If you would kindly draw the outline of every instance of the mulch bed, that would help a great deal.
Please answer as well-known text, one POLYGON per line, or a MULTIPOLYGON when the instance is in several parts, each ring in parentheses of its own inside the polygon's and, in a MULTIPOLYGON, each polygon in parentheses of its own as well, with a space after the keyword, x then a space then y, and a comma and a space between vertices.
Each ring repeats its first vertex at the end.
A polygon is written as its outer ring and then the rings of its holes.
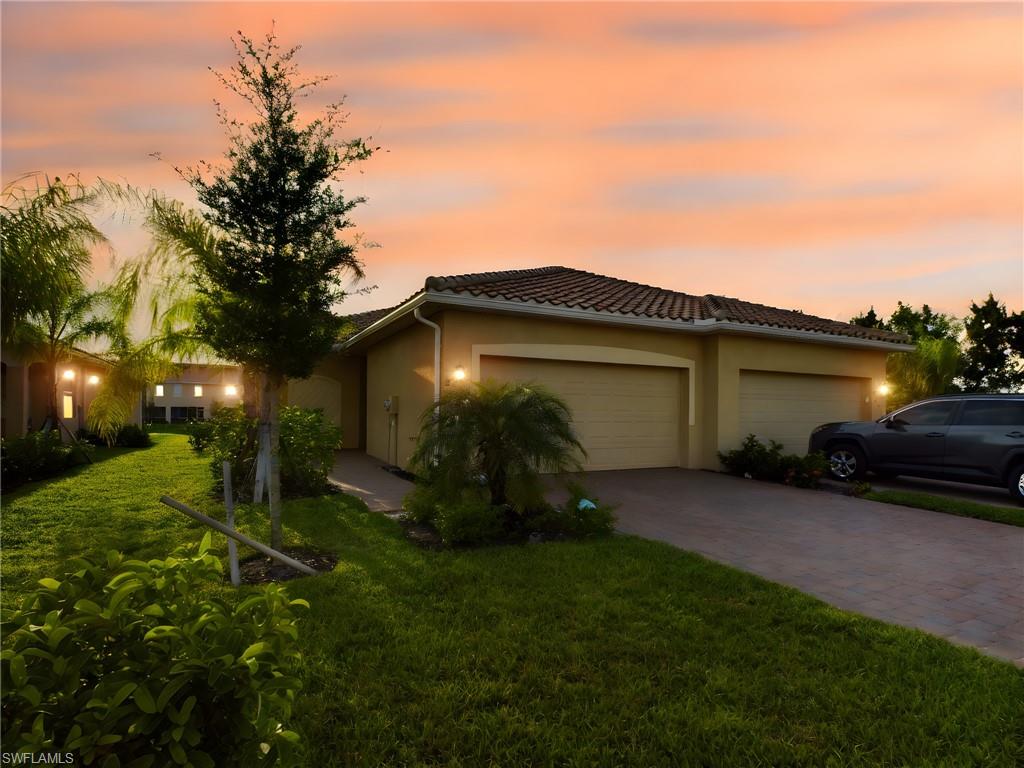
MULTIPOLYGON (((255 555, 240 561, 239 566, 241 581, 247 584, 264 584, 274 582, 282 582, 301 577, 306 575, 284 564, 263 555, 255 555)), ((320 572, 331 572, 338 562, 337 556, 328 552, 299 547, 291 547, 281 550, 284 554, 309 566, 320 572)))

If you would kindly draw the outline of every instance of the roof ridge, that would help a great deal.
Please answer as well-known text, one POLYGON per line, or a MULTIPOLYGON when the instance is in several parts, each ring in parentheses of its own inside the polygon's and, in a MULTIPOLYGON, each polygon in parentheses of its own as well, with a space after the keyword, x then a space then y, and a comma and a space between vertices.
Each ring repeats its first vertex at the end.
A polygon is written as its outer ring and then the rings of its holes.
POLYGON ((424 290, 445 290, 458 287, 462 288, 485 283, 494 283, 540 275, 556 274, 560 272, 575 271, 561 266, 547 266, 543 267, 493 271, 442 276, 428 276, 424 282, 424 290))

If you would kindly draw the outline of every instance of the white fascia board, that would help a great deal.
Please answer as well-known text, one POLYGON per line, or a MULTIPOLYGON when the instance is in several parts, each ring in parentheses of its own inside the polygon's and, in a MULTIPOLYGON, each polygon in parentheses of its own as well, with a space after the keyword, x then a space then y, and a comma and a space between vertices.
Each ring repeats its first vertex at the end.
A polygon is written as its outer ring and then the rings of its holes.
POLYGON ((428 303, 455 308, 490 311, 550 318, 604 323, 622 327, 638 327, 688 333, 704 334, 725 332, 768 337, 794 341, 829 344, 889 351, 912 351, 915 345, 845 336, 820 332, 799 330, 720 320, 679 320, 626 315, 579 308, 555 306, 543 303, 515 301, 444 292, 424 291, 341 344, 337 349, 345 349, 377 332, 422 304, 428 303))

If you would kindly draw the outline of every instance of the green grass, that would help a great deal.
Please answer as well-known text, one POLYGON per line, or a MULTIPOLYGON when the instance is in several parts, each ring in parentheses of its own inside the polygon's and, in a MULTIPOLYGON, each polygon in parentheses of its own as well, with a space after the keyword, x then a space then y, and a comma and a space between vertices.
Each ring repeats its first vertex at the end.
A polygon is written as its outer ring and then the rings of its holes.
MULTIPOLYGON (((621 536, 599 541, 433 552, 408 544, 396 523, 341 494, 289 502, 284 509, 287 543, 307 543, 335 551, 341 559, 334 573, 289 583, 290 594, 310 600, 313 609, 302 619, 303 685, 293 725, 304 735, 309 766, 387 765, 522 766, 851 765, 1014 765, 1022 757, 1024 680, 1012 666, 931 636, 846 613, 800 593, 657 543, 621 536)), ((5 500, 3 578, 8 600, 43 574, 60 574, 68 556, 115 546, 141 556, 163 554, 176 543, 197 542, 202 532, 181 515, 155 502, 162 492, 217 515, 207 464, 188 451, 182 435, 157 435, 155 448, 122 452, 68 477, 27 488, 5 500)), ((239 509, 240 527, 265 540, 269 529, 263 509, 250 506, 239 509)))
POLYGON ((1005 507, 912 491, 890 490, 873 490, 866 493, 861 497, 870 500, 928 510, 1012 525, 1024 528, 1024 508, 1005 507))

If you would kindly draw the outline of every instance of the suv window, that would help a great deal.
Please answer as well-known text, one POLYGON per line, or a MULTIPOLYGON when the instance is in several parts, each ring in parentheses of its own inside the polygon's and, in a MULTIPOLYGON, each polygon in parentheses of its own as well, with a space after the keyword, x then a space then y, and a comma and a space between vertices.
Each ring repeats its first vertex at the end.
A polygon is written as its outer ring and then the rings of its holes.
POLYGON ((971 426, 1024 426, 1024 401, 969 400, 965 402, 964 409, 959 420, 959 424, 971 426))
POLYGON ((958 401, 944 401, 923 404, 909 408, 900 412, 893 417, 894 423, 909 425, 936 426, 945 425, 958 405, 958 401))

